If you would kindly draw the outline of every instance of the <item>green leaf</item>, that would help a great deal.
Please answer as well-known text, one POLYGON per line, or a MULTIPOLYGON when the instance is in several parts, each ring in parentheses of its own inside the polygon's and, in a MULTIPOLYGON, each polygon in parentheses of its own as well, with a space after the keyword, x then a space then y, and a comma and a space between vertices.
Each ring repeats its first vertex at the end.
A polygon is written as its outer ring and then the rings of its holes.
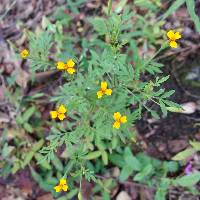
POLYGON ((172 182, 176 185, 179 185, 185 187, 189 187, 193 186, 200 181, 200 172, 195 172, 193 173, 192 173, 186 176, 184 176, 180 178, 178 178, 172 182))
POLYGON ((103 199, 101 200, 110 200, 110 196, 108 192, 103 191, 102 193, 102 197, 103 199))
POLYGON ((23 168, 28 164, 29 164, 33 157, 35 152, 31 151, 29 151, 25 156, 24 160, 22 164, 22 168, 23 168))
POLYGON ((101 156, 101 151, 95 151, 93 152, 92 152, 86 155, 85 158, 87 160, 92 160, 97 158, 101 156))
POLYGON ((8 143, 5 143, 2 150, 2 157, 4 158, 8 157, 14 148, 13 146, 8 146, 8 143))
POLYGON ((176 107, 181 109, 181 106, 178 104, 172 101, 168 100, 164 99, 166 100, 162 99, 163 102, 167 105, 171 107, 176 107))
POLYGON ((72 169, 75 163, 75 161, 74 160, 70 160, 67 164, 64 170, 66 175, 70 174, 69 173, 72 169))
POLYGON ((151 1, 145 0, 135 0, 134 2, 138 8, 139 7, 140 7, 144 9, 148 9, 154 11, 155 12, 158 7, 158 1, 157 1, 153 3, 151 1))
POLYGON ((120 155, 118 154, 110 154, 109 156, 109 160, 115 165, 122 168, 125 164, 124 158, 120 155))
POLYGON ((90 18, 89 21, 93 26, 94 28, 98 33, 100 35, 105 35, 107 33, 107 29, 106 24, 104 19, 99 17, 95 17, 96 18, 91 19, 93 18, 90 18))
POLYGON ((126 164, 130 166, 134 171, 140 171, 141 169, 141 165, 139 161, 136 157, 132 156, 133 157, 126 157, 125 160, 126 164))
POLYGON ((78 200, 83 200, 81 192, 79 192, 78 195, 78 200))
POLYGON ((24 123, 23 126, 26 131, 30 133, 33 133, 33 129, 31 125, 28 123, 24 123))
POLYGON ((176 0, 164 14, 162 17, 162 20, 166 19, 166 18, 175 12, 181 5, 185 3, 185 0, 176 0))
POLYGON ((27 122, 32 115, 33 115, 36 109, 34 108, 36 107, 30 107, 30 108, 26 110, 23 114, 22 119, 23 117, 23 121, 27 122))
POLYGON ((31 166, 30 168, 31 174, 34 180, 39 183, 43 181, 43 180, 39 173, 37 173, 31 166))
POLYGON ((132 167, 131 167, 127 165, 125 165, 122 169, 122 170, 119 177, 120 181, 124 181, 128 179, 127 178, 133 173, 133 171, 132 167))
POLYGON ((169 187, 171 182, 170 179, 166 178, 162 178, 157 190, 155 196, 155 200, 166 200, 167 190, 168 192, 169 187))
POLYGON ((186 3, 188 11, 192 19, 195 24, 196 29, 200 34, 200 22, 199 18, 195 12, 195 1, 193 0, 186 0, 186 3))
POLYGON ((69 194, 68 192, 65 199, 70 200, 76 195, 78 194, 79 189, 75 188, 77 189, 74 189, 70 191, 69 190, 69 194))
POLYGON ((47 162, 48 161, 44 159, 46 158, 41 154, 39 153, 35 153, 34 156, 38 163, 40 165, 44 168, 50 170, 51 169, 51 165, 47 162))
POLYGON ((165 163, 167 168, 167 171, 171 172, 175 172, 179 169, 179 165, 178 162, 170 161, 165 163))
POLYGON ((144 180, 151 172, 152 174, 153 168, 154 167, 150 164, 147 165, 147 166, 143 168, 143 170, 139 173, 135 175, 134 179, 135 181, 139 181, 144 180))
POLYGON ((40 149, 43 145, 44 144, 44 140, 42 139, 38 141, 39 142, 34 143, 32 147, 32 151, 36 152, 36 151, 40 150, 40 149))
POLYGON ((180 113, 183 111, 181 108, 173 107, 166 107, 167 110, 171 112, 180 113))
POLYGON ((21 167, 20 162, 15 162, 12 169, 12 174, 15 174, 21 167))
POLYGON ((158 188, 157 188, 155 196, 155 200, 166 200, 166 198, 167 190, 166 190, 161 187, 160 187, 158 188))
POLYGON ((16 117, 16 120, 17 124, 23 124, 24 122, 23 117, 22 119, 22 115, 21 117, 20 115, 16 117))
POLYGON ((142 168, 141 164, 137 158, 133 156, 133 155, 129 147, 126 147, 124 153, 124 159, 126 163, 126 165, 127 165, 131 168, 133 169, 131 170, 137 171, 141 170, 141 166, 142 168))
POLYGON ((63 170, 63 165, 59 158, 58 158, 55 154, 53 159, 51 159, 51 161, 52 163, 58 171, 62 172, 63 170))
POLYGON ((127 3, 127 0, 122 0, 116 5, 115 6, 115 12, 118 14, 122 11, 127 3))
POLYGON ((185 150, 181 152, 180 152, 173 157, 172 156, 172 160, 178 161, 185 160, 190 156, 195 153, 195 150, 192 148, 190 148, 185 150))
POLYGON ((148 110, 151 114, 153 118, 157 119, 161 119, 160 118, 156 111, 149 109, 148 110))
POLYGON ((161 101, 163 100, 159 100, 160 107, 162 112, 164 116, 167 116, 167 110, 165 104, 161 101))
POLYGON ((164 77, 163 77, 159 80, 156 81, 156 83, 160 85, 162 83, 166 82, 169 78, 170 76, 169 75, 164 77))
POLYGON ((108 155, 106 151, 102 151, 102 155, 101 153, 103 162, 106 166, 108 163, 108 155))
POLYGON ((195 141, 191 141, 189 142, 192 147, 197 151, 200 151, 200 142, 195 141))
POLYGON ((162 98, 167 98, 171 96, 171 95, 175 93, 175 90, 171 90, 169 91, 164 93, 161 97, 162 98))
POLYGON ((119 142, 118 138, 116 137, 114 137, 111 142, 112 149, 115 149, 117 146, 119 142))

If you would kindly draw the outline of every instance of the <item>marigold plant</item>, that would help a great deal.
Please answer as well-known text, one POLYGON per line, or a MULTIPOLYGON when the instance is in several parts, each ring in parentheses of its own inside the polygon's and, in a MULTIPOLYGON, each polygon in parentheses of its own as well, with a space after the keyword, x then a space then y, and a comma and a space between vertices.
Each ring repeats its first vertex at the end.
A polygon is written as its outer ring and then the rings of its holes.
MULTIPOLYGON (((58 148, 61 147, 65 149, 66 160, 65 167, 61 173, 56 176, 61 180, 54 188, 56 192, 67 191, 68 187, 66 180, 60 177, 68 177, 70 191, 73 187, 79 187, 79 198, 81 198, 81 184, 83 179, 94 181, 103 188, 103 182, 94 175, 97 171, 98 165, 106 166, 110 162, 117 162, 112 156, 123 152, 130 157, 132 156, 128 148, 129 146, 136 145, 136 132, 134 128, 135 122, 141 118, 143 112, 146 111, 155 118, 162 116, 166 116, 169 111, 175 112, 181 106, 168 99, 176 91, 163 89, 162 84, 169 79, 168 75, 162 75, 162 64, 156 61, 156 55, 160 53, 163 49, 167 48, 167 39, 161 46, 154 56, 141 58, 138 53, 137 42, 127 34, 130 30, 130 26, 132 14, 130 10, 126 10, 121 14, 112 13, 110 8, 107 17, 88 19, 94 27, 96 36, 93 40, 84 38, 83 47, 83 51, 75 54, 75 43, 73 50, 65 49, 65 43, 58 43, 58 31, 55 27, 52 32, 52 25, 43 33, 37 36, 28 32, 30 49, 22 51, 21 56, 29 59, 31 68, 34 73, 47 70, 48 69, 61 71, 60 75, 62 84, 58 85, 53 91, 53 96, 50 100, 58 105, 57 109, 49 110, 51 119, 59 119, 59 123, 54 120, 48 120, 51 127, 49 135, 47 138, 48 142, 40 151, 43 157, 42 161, 54 161, 58 148), (50 59, 51 51, 50 51, 55 41, 60 45, 53 58, 55 60, 50 59), (142 79, 143 75, 149 75, 150 79, 142 79), (70 116, 70 120, 67 119, 66 113, 70 116), (80 185, 77 186, 77 179, 80 185), (66 59, 66 63, 62 61, 66 59)), ((138 171, 142 170, 142 164, 135 158, 132 159, 134 167, 127 167, 124 163, 121 173, 122 180, 126 180, 133 171, 138 171)), ((169 40, 169 45, 173 48, 177 47, 177 40, 181 38, 181 33, 170 30, 166 33, 169 40)), ((125 162, 130 160, 126 158, 125 162)), ((59 36, 64 34, 61 32, 59 36)))

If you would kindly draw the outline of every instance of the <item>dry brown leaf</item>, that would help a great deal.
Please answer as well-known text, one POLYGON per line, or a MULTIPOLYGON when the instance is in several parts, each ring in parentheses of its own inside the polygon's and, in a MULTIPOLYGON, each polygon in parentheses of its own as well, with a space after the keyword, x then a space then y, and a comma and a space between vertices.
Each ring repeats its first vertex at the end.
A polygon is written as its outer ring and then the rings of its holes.
POLYGON ((180 139, 181 140, 176 139, 178 140, 173 140, 169 141, 168 145, 168 149, 169 149, 171 153, 175 153, 179 152, 184 149, 188 146, 188 142, 186 140, 180 139))
POLYGON ((16 71, 16 83, 24 89, 26 88, 29 80, 30 75, 25 71, 23 69, 19 68, 17 68, 16 71))
POLYGON ((2 112, 0 112, 0 123, 9 123, 10 121, 10 119, 8 115, 2 112))
POLYGON ((37 198, 36 200, 54 200, 54 198, 53 198, 51 193, 46 193, 48 194, 45 194, 37 198))

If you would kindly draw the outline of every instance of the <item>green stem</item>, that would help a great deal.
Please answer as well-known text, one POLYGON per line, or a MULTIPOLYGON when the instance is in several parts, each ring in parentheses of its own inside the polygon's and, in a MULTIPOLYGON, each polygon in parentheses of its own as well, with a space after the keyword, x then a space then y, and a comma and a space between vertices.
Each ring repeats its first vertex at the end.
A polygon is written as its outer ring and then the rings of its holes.
POLYGON ((112 14, 111 13, 112 7, 112 0, 108 0, 108 15, 112 14))
POLYGON ((165 42, 162 46, 161 44, 161 46, 150 59, 149 58, 145 64, 146 67, 159 53, 165 48, 166 44, 165 42))

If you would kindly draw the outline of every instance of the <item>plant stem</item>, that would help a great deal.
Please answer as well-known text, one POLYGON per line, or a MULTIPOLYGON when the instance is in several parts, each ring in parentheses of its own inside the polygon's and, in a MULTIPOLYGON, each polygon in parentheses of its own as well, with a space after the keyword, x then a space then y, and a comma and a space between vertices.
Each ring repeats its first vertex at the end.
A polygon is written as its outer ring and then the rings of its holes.
POLYGON ((112 0, 108 0, 108 15, 110 15, 112 10, 112 0))

